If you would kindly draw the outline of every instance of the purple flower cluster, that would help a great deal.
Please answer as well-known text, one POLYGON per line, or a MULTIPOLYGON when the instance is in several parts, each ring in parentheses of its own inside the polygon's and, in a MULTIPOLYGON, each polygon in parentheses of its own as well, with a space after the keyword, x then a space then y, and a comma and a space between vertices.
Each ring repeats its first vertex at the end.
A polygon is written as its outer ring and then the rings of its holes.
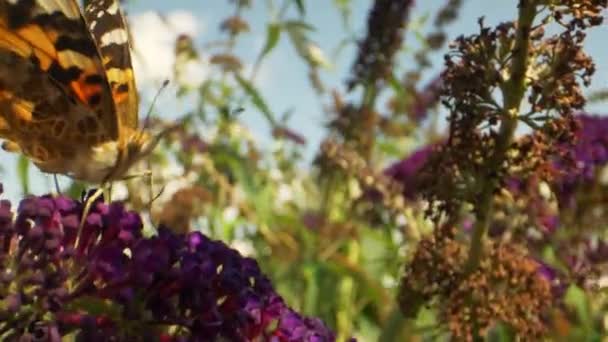
POLYGON ((41 340, 58 341, 67 334, 83 341, 145 341, 149 340, 172 341, 261 341, 334 341, 334 335, 320 320, 301 316, 288 307, 274 290, 268 278, 262 274, 255 260, 244 257, 221 242, 212 240, 197 231, 181 236, 161 227, 157 235, 149 238, 142 236, 142 224, 139 214, 125 210, 123 204, 95 201, 79 233, 80 218, 84 207, 82 202, 63 197, 28 197, 20 203, 15 216, 8 201, 0 201, 0 329, 0 339, 5 340, 41 340))
POLYGON ((435 145, 427 145, 415 151, 411 155, 404 159, 395 163, 387 168, 384 172, 386 175, 403 184, 403 196, 409 199, 413 199, 420 193, 420 182, 421 180, 420 173, 431 155, 435 149, 435 145))
POLYGON ((577 116, 580 124, 580 128, 577 133, 577 140, 575 145, 569 149, 567 156, 570 160, 575 162, 573 166, 565 161, 560 161, 556 162, 556 168, 560 170, 561 174, 556 185, 556 189, 561 207, 571 207, 575 200, 573 196, 576 189, 583 184, 592 182, 595 179, 598 168, 608 163, 608 117, 604 117, 582 114, 577 116))

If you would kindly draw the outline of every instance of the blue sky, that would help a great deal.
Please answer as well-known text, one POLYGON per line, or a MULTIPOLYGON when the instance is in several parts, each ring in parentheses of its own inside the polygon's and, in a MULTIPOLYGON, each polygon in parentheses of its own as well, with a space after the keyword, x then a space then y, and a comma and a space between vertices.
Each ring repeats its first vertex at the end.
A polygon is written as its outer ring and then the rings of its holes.
MULTIPOLYGON (((308 138, 309 155, 314 150, 324 135, 322 127, 325 119, 321 103, 309 84, 306 67, 299 58, 285 34, 277 47, 265 62, 258 79, 258 86, 271 108, 278 114, 289 110, 293 111, 289 125, 308 138)), ((230 1, 224 0, 131 0, 126 8, 133 21, 153 11, 169 15, 177 13, 190 13, 189 20, 181 20, 182 16, 175 16, 177 25, 195 33, 196 43, 200 46, 220 38, 219 22, 235 11, 230 1)), ((487 26, 516 17, 516 0, 464 0, 460 18, 448 28, 449 37, 477 32, 477 18, 485 15, 487 26)), ((307 5, 307 20, 317 29, 309 36, 329 57, 345 36, 340 15, 334 6, 332 0, 308 0, 307 5)), ((244 16, 251 26, 251 32, 239 40, 236 52, 243 60, 252 62, 261 48, 265 38, 265 26, 269 19, 268 4, 273 2, 277 7, 283 2, 276 0, 252 0, 253 8, 244 12, 244 16)), ((607 50, 604 42, 608 34, 607 25, 602 26, 590 32, 587 44, 589 53, 593 54, 598 70, 591 89, 607 88, 608 76, 607 50)), ((342 90, 353 60, 354 46, 350 45, 342 51, 338 58, 331 61, 334 66, 332 70, 323 72, 322 79, 326 87, 342 90)), ((0 162, 4 170, 3 184, 9 198, 18 199, 20 189, 15 177, 15 157, 0 150, 0 162)), ((367 12, 373 1, 352 0, 351 22, 353 31, 359 36, 364 36, 367 12)), ((188 105, 175 101, 171 91, 166 91, 158 102, 158 110, 164 118, 178 117, 188 105)), ((261 115, 251 106, 242 114, 244 120, 258 137, 268 136, 269 128, 261 115)), ((35 180, 32 191, 38 194, 50 191, 52 183, 49 177, 41 177, 37 169, 32 167, 31 174, 35 180)), ((427 13, 431 13, 445 1, 417 1, 413 18, 418 18, 427 13)), ((152 78, 138 82, 147 95, 157 88, 160 81, 152 78)), ((157 51, 147 51, 152 58, 150 72, 155 73, 155 62, 161 64, 159 52, 173 46, 157 46, 157 51)), ((442 61, 442 53, 434 55, 434 69, 427 74, 429 78, 439 71, 442 61)), ((133 30, 136 43, 139 35, 155 36, 157 32, 144 32, 133 30)), ((588 107, 591 111, 605 112, 600 104, 588 107)), ((147 109, 146 95, 139 113, 147 109)), ((162 27, 151 27, 160 31, 162 27)), ((411 43, 413 36, 407 36, 411 43)), ((150 75, 146 72, 142 78, 150 75)))
MULTIPOLYGON (((308 151, 314 150, 324 135, 322 126, 325 119, 321 103, 309 84, 306 68, 297 55, 287 36, 283 35, 281 41, 270 57, 265 62, 258 85, 270 106, 278 114, 288 110, 294 111, 289 124, 309 139, 308 151)), ((133 14, 154 10, 167 13, 179 9, 190 11, 195 17, 200 28, 198 38, 199 44, 220 39, 219 22, 234 11, 230 1, 220 0, 203 1, 187 0, 170 2, 155 0, 139 0, 130 2, 129 11, 133 14)), ((486 19, 486 26, 514 18, 516 14, 516 0, 465 0, 460 19, 447 28, 450 40, 461 34, 469 34, 478 31, 477 18, 483 15, 486 19)), ((309 37, 329 56, 345 37, 340 15, 334 6, 334 1, 307 1, 307 20, 317 29, 309 37)), ((253 0, 253 8, 243 12, 251 27, 251 32, 240 39, 235 52, 245 61, 254 61, 264 42, 265 26, 269 19, 268 6, 270 2, 280 5, 281 1, 269 1, 253 0)), ((588 37, 588 50, 596 59, 598 70, 592 89, 605 88, 608 77, 607 51, 601 42, 608 32, 606 25, 593 30, 588 37)), ((333 70, 322 72, 322 80, 328 88, 344 89, 343 85, 352 64, 354 49, 352 43, 339 54, 337 59, 331 61, 334 66, 333 70)), ((354 32, 360 37, 365 34, 367 12, 373 1, 352 0, 352 12, 351 21, 354 32)), ((243 118, 259 137, 268 136, 269 127, 254 107, 245 108, 243 118)), ((417 1, 413 18, 419 18, 428 13, 433 13, 444 1, 417 1)), ((441 69, 443 52, 433 55, 435 68, 425 76, 431 77, 441 69)), ((409 42, 415 44, 412 36, 408 36, 409 42)))

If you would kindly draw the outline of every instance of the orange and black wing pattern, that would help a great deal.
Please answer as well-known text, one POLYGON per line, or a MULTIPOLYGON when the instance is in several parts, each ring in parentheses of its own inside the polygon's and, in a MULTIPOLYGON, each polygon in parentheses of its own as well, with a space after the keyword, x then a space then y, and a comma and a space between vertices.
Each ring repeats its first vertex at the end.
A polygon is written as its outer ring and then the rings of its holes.
POLYGON ((68 160, 76 148, 85 149, 101 143, 118 139, 119 127, 112 91, 100 51, 75 0, 0 0, 0 137, 6 140, 5 147, 12 150, 19 150, 37 163, 50 165, 45 171, 52 172, 62 170, 51 170, 56 163, 68 160))
POLYGON ((126 20, 120 8, 117 0, 96 0, 88 3, 84 13, 89 29, 97 44, 111 89, 116 110, 121 127, 138 128, 138 97, 131 59, 130 37, 126 20))

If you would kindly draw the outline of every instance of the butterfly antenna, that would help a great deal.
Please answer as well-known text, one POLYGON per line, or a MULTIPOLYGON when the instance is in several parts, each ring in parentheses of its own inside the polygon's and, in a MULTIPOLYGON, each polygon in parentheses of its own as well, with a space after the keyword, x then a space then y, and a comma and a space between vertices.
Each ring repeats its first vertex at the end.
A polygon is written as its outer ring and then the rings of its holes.
POLYGON ((57 174, 53 174, 54 183, 55 187, 55 189, 58 195, 62 195, 61 188, 59 184, 58 178, 57 174))
POLYGON ((162 92, 168 85, 169 84, 169 80, 167 79, 165 80, 164 80, 161 86, 158 90, 153 99, 146 115, 144 119, 143 130, 147 129, 149 124, 151 114, 155 104, 158 98, 162 92))

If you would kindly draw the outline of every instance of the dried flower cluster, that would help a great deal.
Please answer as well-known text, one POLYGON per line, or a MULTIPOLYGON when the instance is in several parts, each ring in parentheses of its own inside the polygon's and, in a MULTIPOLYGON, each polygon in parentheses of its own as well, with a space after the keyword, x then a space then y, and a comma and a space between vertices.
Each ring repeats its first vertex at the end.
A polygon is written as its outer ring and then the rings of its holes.
POLYGON ((456 288, 462 276, 461 265, 466 256, 466 249, 464 245, 453 239, 455 228, 447 226, 441 226, 441 232, 437 232, 419 242, 414 255, 412 259, 406 268, 401 285, 398 298, 401 310, 407 317, 415 317, 421 306, 427 304, 436 297, 447 298, 451 290, 456 288))
MULTIPOLYGON (((605 194, 606 184, 604 179, 608 157, 608 119, 586 114, 574 116, 580 125, 575 145, 565 144, 562 158, 548 160, 545 182, 539 175, 512 171, 504 185, 493 197, 494 209, 488 234, 493 239, 525 245, 532 251, 542 251, 545 246, 552 246, 560 263, 568 268, 559 271, 545 264, 545 270, 550 271, 555 297, 559 297, 570 282, 587 287, 596 283, 599 278, 607 273, 605 260, 608 260, 608 244, 602 236, 603 224, 608 217, 608 212, 604 209, 607 199, 605 194)), ((424 166, 435 146, 430 145, 422 148, 386 169, 385 173, 403 185, 405 198, 418 198, 423 191, 420 187, 424 166)), ((515 146, 523 146, 530 141, 529 136, 525 136, 515 142, 515 146)), ((468 224, 472 223, 470 216, 468 224)))
POLYGON ((605 261, 608 256, 603 230, 608 214, 604 208, 606 202, 604 173, 608 158, 607 147, 608 119, 584 114, 575 116, 581 127, 576 134, 576 144, 564 146, 564 155, 551 161, 549 182, 541 182, 539 177, 533 175, 527 178, 509 180, 502 194, 506 195, 496 197, 496 209, 491 234, 496 237, 514 239, 540 251, 545 246, 552 246, 556 251, 556 257, 565 268, 558 272, 554 270, 554 277, 560 288, 570 283, 586 286, 595 282, 607 271, 605 261))
POLYGON ((341 97, 336 93, 334 93, 334 106, 333 111, 335 114, 327 125, 345 143, 361 152, 369 151, 373 145, 374 134, 378 123, 379 113, 365 105, 359 107, 349 103, 344 103, 341 97))
POLYGON ((193 218, 200 217, 203 211, 203 207, 211 201, 211 194, 206 190, 199 186, 193 186, 180 189, 175 192, 167 203, 163 206, 161 211, 157 214, 158 218, 158 222, 165 226, 182 229, 181 233, 186 233, 192 230, 191 223, 193 218))
POLYGON ((246 32, 250 31, 249 25, 242 17, 238 16, 233 16, 226 19, 221 23, 220 28, 223 31, 227 31, 231 35, 235 35, 246 32))
POLYGON ((402 280, 400 299, 402 309, 409 317, 434 298, 453 338, 460 340, 475 340, 486 335, 499 324, 507 324, 519 338, 540 339, 547 332, 547 312, 563 296, 564 285, 591 268, 580 265, 579 260, 596 260, 607 252, 603 240, 580 232, 563 232, 563 209, 573 206, 567 204, 584 184, 598 179, 598 167, 608 161, 601 122, 582 115, 580 123, 573 114, 586 104, 580 87, 588 85, 595 70, 592 60, 583 50, 586 29, 602 22, 601 12, 607 7, 606 1, 563 1, 551 2, 520 0, 518 21, 501 24, 494 28, 486 27, 480 18, 480 33, 467 37, 459 37, 453 45, 453 52, 446 56, 446 68, 442 75, 442 101, 449 112, 449 136, 430 156, 423 152, 390 168, 388 173, 403 184, 414 183, 431 203, 430 208, 438 226, 433 234, 420 242, 402 280), (558 263, 568 269, 568 278, 554 267, 538 261, 547 243, 555 247, 558 263), (515 135, 519 122, 529 126, 534 132, 519 139, 515 135), (562 31, 545 38, 545 27, 553 20, 562 31), (451 224, 440 224, 442 218, 451 224), (464 228, 444 228, 453 225, 464 228))
POLYGON ((552 300, 551 283, 540 273, 541 265, 527 255, 525 249, 509 244, 491 244, 486 247, 489 252, 482 261, 479 269, 460 282, 445 301, 446 305, 442 310, 450 330, 456 340, 472 341, 475 335, 475 328, 480 336, 487 336, 490 329, 501 323, 511 326, 519 338, 540 339, 546 331, 546 322, 543 317, 553 305, 552 300))
POLYGON ((488 242, 487 248, 489 253, 485 255, 477 270, 469 274, 465 272, 464 266, 467 255, 467 246, 453 237, 458 233, 454 228, 443 227, 433 235, 420 241, 413 259, 406 269, 400 290, 399 299, 402 310, 406 315, 414 315, 421 306, 435 299, 443 304, 438 307, 454 339, 471 341, 476 336, 473 327, 477 326, 477 333, 484 337, 492 327, 500 323, 505 323, 513 327, 518 336, 539 338, 546 329, 543 316, 551 306, 552 300, 551 284, 541 272, 541 265, 527 254, 526 250, 516 245, 488 242))
POLYGON ((396 213, 403 209, 405 204, 402 192, 402 184, 385 175, 376 173, 356 152, 336 143, 331 140, 325 140, 321 147, 321 155, 318 161, 322 167, 329 169, 336 169, 356 179, 362 188, 364 192, 376 194, 381 198, 382 205, 396 213))
POLYGON ((210 61, 211 65, 212 64, 220 66, 225 72, 237 72, 241 70, 243 66, 241 60, 236 56, 232 54, 228 53, 221 53, 211 56, 210 61))
POLYGON ((2 271, 0 275, 0 311, 2 340, 38 340, 60 341, 63 336, 75 336, 77 340, 147 341, 152 340, 174 341, 227 339, 233 341, 246 341, 254 339, 285 341, 333 341, 333 334, 318 320, 301 316, 289 308, 276 293, 253 259, 244 258, 221 242, 211 240, 197 231, 181 236, 161 227, 157 236, 146 238, 142 236, 142 225, 139 215, 125 210, 120 203, 107 204, 98 200, 87 217, 80 233, 79 226, 83 203, 64 197, 28 197, 20 203, 14 220, 10 202, 0 201, 0 231, 2 271))
MULTIPOLYGON (((436 161, 430 163, 430 170, 445 169, 445 181, 433 186, 429 184, 428 197, 446 203, 446 208, 458 206, 457 202, 471 202, 480 196, 484 188, 471 186, 474 179, 487 179, 496 184, 502 183, 513 169, 533 172, 544 167, 543 158, 529 158, 530 155, 543 157, 560 154, 560 147, 573 140, 573 133, 576 127, 572 113, 584 105, 579 79, 587 86, 595 69, 591 59, 582 50, 582 43, 585 36, 581 29, 601 22, 596 14, 602 5, 598 3, 587 4, 586 14, 573 18, 562 33, 545 39, 543 25, 533 26, 534 18, 539 15, 540 6, 524 0, 520 5, 520 21, 516 23, 504 23, 493 29, 485 27, 480 20, 480 33, 469 37, 459 37, 454 44, 454 51, 446 59, 446 69, 442 76, 444 84, 443 102, 449 110, 450 134, 444 150, 436 161), (534 128, 536 134, 513 145, 513 135, 518 121, 522 121, 534 128), (519 108, 527 87, 531 88, 528 100, 531 110, 527 113, 518 113, 519 108), (502 98, 503 103, 498 103, 498 98, 502 98), (517 158, 509 158, 514 153, 517 158)), ((562 19, 571 7, 559 6, 551 10, 541 22, 560 13, 562 19)))

